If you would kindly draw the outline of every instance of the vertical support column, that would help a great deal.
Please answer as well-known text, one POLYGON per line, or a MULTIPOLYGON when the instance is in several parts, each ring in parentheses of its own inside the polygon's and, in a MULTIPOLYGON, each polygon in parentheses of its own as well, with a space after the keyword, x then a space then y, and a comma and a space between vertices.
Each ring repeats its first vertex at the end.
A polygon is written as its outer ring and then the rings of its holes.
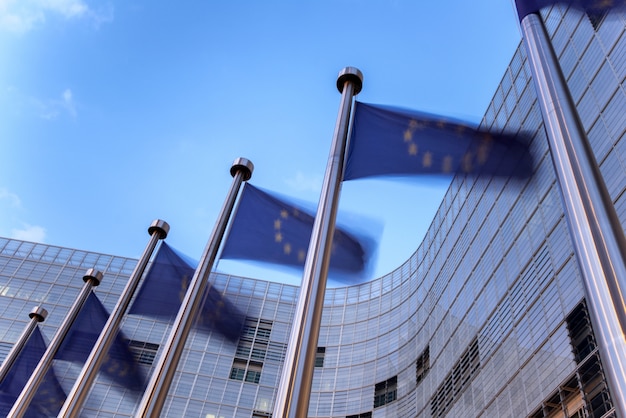
POLYGON ((180 307, 171 332, 165 344, 147 388, 141 401, 135 417, 147 417, 156 418, 160 417, 162 409, 192 324, 199 311, 202 299, 206 291, 209 277, 222 239, 235 203, 242 182, 250 179, 253 171, 253 164, 245 158, 238 158, 233 164, 230 171, 233 179, 229 192, 212 233, 180 307))
POLYGON ((363 76, 357 68, 347 67, 340 72, 336 85, 341 94, 341 102, 322 189, 307 255, 300 293, 290 336, 285 363, 284 363, 273 416, 277 418, 295 418, 307 416, 320 326, 331 250, 345 161, 345 154, 347 146, 347 137, 353 97, 361 91, 363 76))
POLYGON ((166 221, 158 220, 153 221, 148 230, 151 237, 139 261, 131 275, 128 282, 101 333, 84 366, 65 402, 58 417, 78 417, 83 404, 99 370, 112 344, 116 337, 122 320, 158 241, 166 238, 170 228, 166 221))
POLYGON ((34 371, 8 415, 13 418, 22 418, 26 412, 33 398, 45 376, 52 364, 53 359, 90 293, 93 287, 100 285, 103 275, 101 272, 94 269, 89 269, 83 277, 84 284, 77 298, 51 342, 34 371))
POLYGON ((2 382, 13 365, 38 323, 44 321, 48 314, 47 310, 39 306, 35 306, 29 314, 30 321, 22 333, 18 340, 13 346, 11 350, 0 367, 0 382, 2 382))
POLYGON ((597 339, 605 374, 616 412, 619 417, 626 417, 626 315, 626 240, 618 217, 595 159, 543 22, 538 14, 530 13, 521 20, 521 27, 525 45, 548 137, 551 154, 561 191, 568 225, 581 271, 591 319, 597 339))

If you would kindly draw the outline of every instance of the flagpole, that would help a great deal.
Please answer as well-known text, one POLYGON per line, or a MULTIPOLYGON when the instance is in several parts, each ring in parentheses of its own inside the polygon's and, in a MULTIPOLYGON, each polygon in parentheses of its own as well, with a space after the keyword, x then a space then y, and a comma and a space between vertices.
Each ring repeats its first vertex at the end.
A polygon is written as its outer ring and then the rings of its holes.
POLYGON ((13 418, 22 418, 26 412, 31 402, 46 374, 52 365, 52 361, 68 332, 90 293, 93 287, 98 286, 102 280, 103 274, 93 268, 88 270, 83 277, 84 284, 78 296, 52 340, 12 408, 8 415, 13 418))
POLYGON ((343 174, 347 141, 347 136, 353 97, 361 91, 363 77, 360 71, 353 67, 346 67, 340 73, 337 80, 337 88, 342 93, 340 106, 321 194, 307 255, 300 293, 291 332, 285 361, 278 390, 273 417, 278 418, 295 418, 307 416, 321 319, 333 236, 343 174))
POLYGON ((38 323, 44 321, 48 314, 47 310, 39 306, 33 308, 29 314, 30 321, 22 333, 18 340, 14 345, 0 367, 0 382, 2 382, 11 368, 35 329, 38 323))
POLYGON ((235 203, 237 195, 242 183, 250 179, 253 171, 253 163, 245 158, 237 158, 230 169, 233 180, 228 194, 208 242, 181 305, 172 328, 144 394, 135 417, 142 417, 159 418, 185 344, 193 322, 196 318, 204 295, 206 291, 209 277, 222 239, 235 203))
POLYGON ((604 372, 615 409, 619 417, 626 417, 626 260, 626 240, 617 214, 595 159, 543 22, 538 14, 530 13, 521 20, 521 29, 546 129, 553 162, 560 187, 570 232, 581 271, 594 330, 601 356, 604 372))
POLYGON ((166 238, 170 228, 167 222, 158 219, 153 221, 148 230, 150 239, 139 261, 131 275, 128 282, 101 333, 71 391, 68 395, 58 417, 77 417, 101 366, 104 361, 109 350, 118 333, 121 322, 154 250, 158 242, 166 238))

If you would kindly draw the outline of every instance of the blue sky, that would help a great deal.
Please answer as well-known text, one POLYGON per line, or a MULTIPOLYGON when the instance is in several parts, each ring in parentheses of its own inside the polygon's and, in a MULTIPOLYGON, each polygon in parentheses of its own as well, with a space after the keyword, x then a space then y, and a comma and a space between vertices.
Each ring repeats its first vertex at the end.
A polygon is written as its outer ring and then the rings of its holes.
MULTIPOLYGON (((340 100, 335 84, 338 71, 347 66, 359 67, 365 78, 359 101, 398 106, 479 122, 519 42, 520 34, 512 1, 320 0, 216 1, 110 0, 0 0, 0 235, 128 257, 139 257, 148 240, 147 227, 155 217, 171 223, 168 244, 197 260, 205 246, 231 182, 229 167, 236 157, 246 157, 255 164, 252 184, 317 205, 340 100)), ((392 271, 414 252, 431 222, 449 183, 446 179, 423 177, 407 181, 361 180, 344 183, 339 208, 377 221, 378 252, 368 279, 392 271)), ((224 272, 298 284, 301 276, 247 263, 221 261, 217 268, 224 272)))

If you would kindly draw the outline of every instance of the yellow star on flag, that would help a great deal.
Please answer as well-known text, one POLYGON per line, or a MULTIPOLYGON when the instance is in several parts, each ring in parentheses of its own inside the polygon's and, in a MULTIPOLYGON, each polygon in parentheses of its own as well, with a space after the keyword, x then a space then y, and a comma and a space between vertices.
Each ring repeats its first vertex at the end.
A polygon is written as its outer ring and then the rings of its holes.
POLYGON ((425 152, 423 158, 422 163, 424 167, 428 167, 427 168, 432 166, 432 153, 430 152, 425 152))

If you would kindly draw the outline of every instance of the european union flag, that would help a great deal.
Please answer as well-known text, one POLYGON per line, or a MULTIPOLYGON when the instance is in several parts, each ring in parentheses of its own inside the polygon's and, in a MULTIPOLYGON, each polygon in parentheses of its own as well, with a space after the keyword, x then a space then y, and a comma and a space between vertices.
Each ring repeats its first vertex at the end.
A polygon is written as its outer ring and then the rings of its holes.
POLYGON ((183 256, 169 246, 166 242, 162 242, 158 251, 129 311, 130 314, 137 314, 156 317, 168 320, 173 320, 177 314, 195 270, 183 256))
MULTIPOLYGON (((57 359, 85 363, 92 349, 96 343, 108 319, 109 314, 96 295, 91 292, 63 341, 55 357, 57 359)), ((100 370, 105 376, 123 386, 134 391, 142 390, 145 386, 145 380, 122 332, 118 331, 117 335, 100 370)))
POLYGON ((533 167, 528 145, 513 135, 489 133, 463 123, 414 111, 356 102, 344 179, 349 180, 372 176, 418 174, 484 174, 525 178, 531 175, 533 167))
MULTIPOLYGON (((42 334, 37 326, 34 331, 22 349, 5 378, 0 384, 0 416, 7 416, 35 369, 46 350, 46 346, 42 334)), ((59 383, 52 367, 51 367, 46 374, 25 415, 25 416, 34 418, 54 416, 56 417, 66 399, 66 395, 59 383)))
POLYGON ((535 13, 541 9, 558 3, 566 5, 595 14, 606 12, 612 9, 623 8, 626 6, 626 0, 516 0, 516 5, 518 14, 520 21, 528 14, 535 13))
POLYGON ((201 313, 197 319, 196 325, 202 329, 211 330, 215 330, 232 342, 236 342, 239 338, 243 329, 244 321, 244 315, 226 298, 217 290, 209 284, 208 289, 203 302, 201 313))
MULTIPOLYGON (((137 295, 129 311, 130 314, 135 314, 158 317, 167 320, 172 320, 178 312, 181 304, 195 271, 188 259, 163 242, 160 247, 137 295)), ((195 325, 204 330, 210 331, 215 330, 231 341, 237 340, 243 327, 243 316, 239 310, 217 290, 209 284, 208 290, 202 305, 201 312, 195 325)))
MULTIPOLYGON (((247 259, 294 266, 303 266, 312 232, 314 217, 302 209, 284 201, 271 194, 246 183, 243 189, 221 256, 225 259, 247 259)), ((330 268, 339 272, 350 273, 362 272, 366 268, 367 255, 366 246, 355 237, 337 227, 334 232, 330 264, 330 268)))

